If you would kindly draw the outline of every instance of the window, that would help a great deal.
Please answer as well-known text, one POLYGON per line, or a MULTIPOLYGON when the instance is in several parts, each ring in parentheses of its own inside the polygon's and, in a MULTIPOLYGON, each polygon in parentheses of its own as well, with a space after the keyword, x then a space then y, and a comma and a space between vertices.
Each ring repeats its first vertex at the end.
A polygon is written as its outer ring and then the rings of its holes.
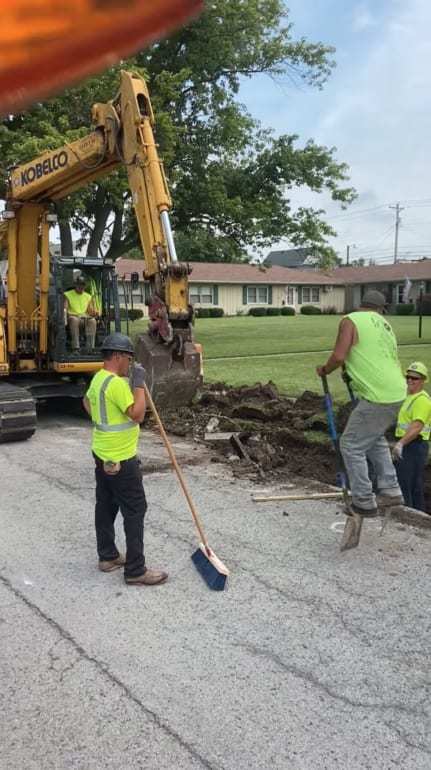
POLYGON ((298 287, 298 304, 306 304, 311 302, 316 303, 320 303, 320 287, 298 287))
POLYGON ((268 286, 247 286, 247 304, 268 304, 268 286))
POLYGON ((289 305, 294 305, 294 288, 290 285, 287 289, 286 296, 288 306, 289 305))
POLYGON ((199 286, 195 285, 191 285, 190 290, 190 300, 192 304, 214 304, 214 296, 213 287, 209 285, 205 286, 206 285, 199 286))

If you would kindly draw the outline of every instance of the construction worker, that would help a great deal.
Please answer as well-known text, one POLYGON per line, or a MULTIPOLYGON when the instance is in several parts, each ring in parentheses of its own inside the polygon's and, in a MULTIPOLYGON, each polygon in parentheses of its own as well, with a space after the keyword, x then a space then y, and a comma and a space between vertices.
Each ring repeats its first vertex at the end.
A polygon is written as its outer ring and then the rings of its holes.
POLYGON ((144 516, 147 508, 140 464, 137 458, 137 447, 139 436, 139 425, 143 420, 146 407, 144 387, 145 371, 139 364, 132 364, 135 350, 129 337, 120 333, 113 333, 106 337, 101 347, 105 366, 94 375, 84 400, 84 406, 94 423, 92 449, 95 460, 96 492, 95 522, 99 568, 102 572, 111 572, 124 566, 124 578, 127 585, 153 585, 165 582, 168 576, 166 572, 147 568, 145 564, 143 541, 144 516), (119 508, 122 514, 126 543, 126 559, 121 555, 116 547, 114 524, 119 508), (131 368, 131 383, 126 379, 131 368))
POLYGON ((80 349, 80 341, 79 337, 81 328, 85 327, 86 343, 86 347, 89 351, 94 349, 97 326, 97 319, 98 313, 90 294, 85 291, 86 280, 82 276, 78 275, 75 279, 74 284, 74 288, 64 293, 65 299, 64 307, 68 325, 71 332, 72 350, 77 351, 80 349))
POLYGON ((406 505, 422 511, 425 509, 424 490, 424 473, 427 462, 429 442, 431 429, 431 398, 424 389, 425 384, 428 380, 428 369, 421 361, 411 363, 406 372, 407 389, 408 394, 399 412, 395 434, 398 440, 393 449, 392 454, 398 478, 406 505))
POLYGON ((404 503, 388 444, 385 438, 385 431, 396 422, 398 412, 406 394, 406 386, 398 358, 396 338, 389 323, 383 316, 386 303, 384 295, 373 289, 365 293, 359 310, 345 316, 340 323, 335 347, 325 365, 317 368, 318 376, 327 375, 339 367, 344 366, 358 401, 350 416, 340 440, 340 447, 350 483, 353 511, 365 517, 377 516, 379 510, 404 503), (376 500, 369 474, 367 460, 372 465, 378 492, 376 500))

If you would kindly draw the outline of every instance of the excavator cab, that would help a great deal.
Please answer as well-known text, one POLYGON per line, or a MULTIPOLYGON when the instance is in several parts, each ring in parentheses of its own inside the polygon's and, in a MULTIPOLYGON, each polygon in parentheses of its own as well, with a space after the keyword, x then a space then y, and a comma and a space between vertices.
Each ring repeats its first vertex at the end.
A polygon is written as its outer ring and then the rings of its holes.
POLYGON ((113 261, 106 259, 81 259, 73 257, 60 257, 52 261, 52 278, 48 297, 49 319, 49 352, 55 370, 72 372, 86 371, 102 365, 101 346, 104 338, 113 331, 121 331, 121 326, 117 282, 113 261), (91 304, 96 314, 94 319, 84 317, 79 325, 79 347, 74 346, 67 312, 65 308, 67 293, 74 290, 77 276, 81 279, 85 293, 91 297, 91 304), (89 345, 88 326, 90 322, 95 326, 89 345))

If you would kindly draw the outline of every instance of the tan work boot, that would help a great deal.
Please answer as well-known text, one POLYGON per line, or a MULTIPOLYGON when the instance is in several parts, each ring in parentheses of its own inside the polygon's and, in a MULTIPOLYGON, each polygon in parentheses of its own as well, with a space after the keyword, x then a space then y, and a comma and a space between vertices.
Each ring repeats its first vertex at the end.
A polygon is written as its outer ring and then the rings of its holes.
POLYGON ((161 570, 147 569, 142 575, 135 577, 125 577, 126 584, 131 585, 155 585, 163 583, 168 579, 168 573, 161 570))
POLYGON ((120 553, 117 558, 112 560, 100 560, 98 564, 98 569, 103 572, 107 573, 112 572, 124 566, 125 562, 125 558, 120 553))

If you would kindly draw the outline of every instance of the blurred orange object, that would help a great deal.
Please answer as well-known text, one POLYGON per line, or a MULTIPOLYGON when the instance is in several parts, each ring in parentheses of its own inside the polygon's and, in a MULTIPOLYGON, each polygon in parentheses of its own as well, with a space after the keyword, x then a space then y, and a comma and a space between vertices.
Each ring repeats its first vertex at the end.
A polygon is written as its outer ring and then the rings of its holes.
POLYGON ((162 36, 202 8, 202 0, 11 0, 3 5, 0 29, 0 113, 5 114, 21 110, 37 99, 44 98, 82 78, 104 69, 162 36))

